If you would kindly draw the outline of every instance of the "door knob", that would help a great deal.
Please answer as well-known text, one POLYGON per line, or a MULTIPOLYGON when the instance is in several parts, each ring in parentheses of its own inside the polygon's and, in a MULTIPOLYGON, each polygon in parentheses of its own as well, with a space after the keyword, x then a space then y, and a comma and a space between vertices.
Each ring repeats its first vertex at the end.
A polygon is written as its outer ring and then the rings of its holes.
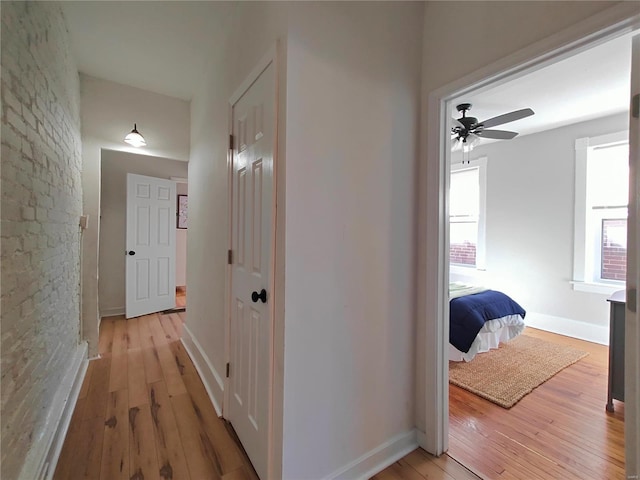
POLYGON ((266 303, 267 299, 267 293, 265 289, 262 289, 259 294, 257 291, 252 292, 251 298, 254 303, 255 303, 259 300, 263 301, 262 302, 262 303, 266 303))
POLYGON ((130 251, 128 251, 128 255, 132 256, 136 254, 136 252, 132 250, 130 251))

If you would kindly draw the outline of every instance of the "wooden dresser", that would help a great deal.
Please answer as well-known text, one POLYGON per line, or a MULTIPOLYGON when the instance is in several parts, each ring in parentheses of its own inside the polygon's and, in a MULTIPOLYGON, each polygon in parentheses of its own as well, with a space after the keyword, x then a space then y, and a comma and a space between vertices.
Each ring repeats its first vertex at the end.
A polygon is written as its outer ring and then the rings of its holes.
POLYGON ((606 410, 610 412, 614 411, 613 399, 624 401, 624 381, 625 335, 625 290, 621 290, 612 294, 607 300, 610 304, 610 320, 609 353, 608 390, 606 410))

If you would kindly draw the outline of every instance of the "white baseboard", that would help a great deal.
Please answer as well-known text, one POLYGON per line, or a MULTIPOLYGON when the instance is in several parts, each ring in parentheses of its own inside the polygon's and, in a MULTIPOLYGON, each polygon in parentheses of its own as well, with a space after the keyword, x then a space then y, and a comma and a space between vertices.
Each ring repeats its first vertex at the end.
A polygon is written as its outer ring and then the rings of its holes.
POLYGON ((188 328, 186 324, 183 324, 183 334, 181 340, 202 380, 206 390, 212 402, 218 416, 222 415, 221 403, 224 393, 224 381, 212 364, 199 343, 188 328))
POLYGON ((123 315, 125 314, 125 308, 126 307, 122 306, 120 307, 116 307, 101 309, 100 312, 100 318, 107 317, 123 315))
POLYGON ((86 372, 88 364, 87 356, 88 348, 87 343, 85 342, 78 346, 71 359, 69 367, 51 400, 42 432, 38 432, 27 455, 19 478, 26 480, 50 480, 53 476, 58 459, 68 430, 71 419, 86 372))
POLYGON ((397 435, 375 448, 371 450, 349 464, 326 477, 327 480, 352 480, 359 479, 366 480, 383 470, 418 447, 416 436, 416 429, 397 435))
POLYGON ((608 345, 609 341, 609 330, 608 326, 601 326, 567 318, 554 316, 532 312, 527 312, 525 320, 526 325, 535 328, 587 341, 604 345, 608 345))

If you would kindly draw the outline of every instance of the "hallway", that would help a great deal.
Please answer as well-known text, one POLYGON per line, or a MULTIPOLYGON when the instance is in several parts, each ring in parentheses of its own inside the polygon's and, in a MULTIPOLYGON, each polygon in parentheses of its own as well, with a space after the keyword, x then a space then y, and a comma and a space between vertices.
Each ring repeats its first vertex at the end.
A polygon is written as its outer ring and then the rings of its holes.
POLYGON ((126 320, 123 316, 102 319, 99 342, 100 357, 90 362, 54 476, 56 480, 85 478, 106 480, 125 479, 145 480, 154 479, 195 479, 256 480, 256 476, 247 458, 235 442, 224 422, 217 416, 199 376, 179 339, 186 313, 164 315, 153 314, 126 320))

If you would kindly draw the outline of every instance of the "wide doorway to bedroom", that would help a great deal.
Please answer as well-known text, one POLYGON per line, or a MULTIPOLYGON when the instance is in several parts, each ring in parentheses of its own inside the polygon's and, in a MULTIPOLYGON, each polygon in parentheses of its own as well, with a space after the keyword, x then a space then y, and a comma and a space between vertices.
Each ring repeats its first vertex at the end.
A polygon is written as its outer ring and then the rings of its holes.
MULTIPOLYGON (((619 356, 625 334, 610 329, 625 286, 627 204, 628 200, 628 106, 631 64, 631 36, 627 34, 521 77, 450 101, 452 121, 449 185, 449 359, 449 455, 483 478, 548 478, 581 479, 624 478, 624 400, 615 384, 610 388, 609 358, 619 356)), ((611 378, 621 377, 614 367, 611 378)))

